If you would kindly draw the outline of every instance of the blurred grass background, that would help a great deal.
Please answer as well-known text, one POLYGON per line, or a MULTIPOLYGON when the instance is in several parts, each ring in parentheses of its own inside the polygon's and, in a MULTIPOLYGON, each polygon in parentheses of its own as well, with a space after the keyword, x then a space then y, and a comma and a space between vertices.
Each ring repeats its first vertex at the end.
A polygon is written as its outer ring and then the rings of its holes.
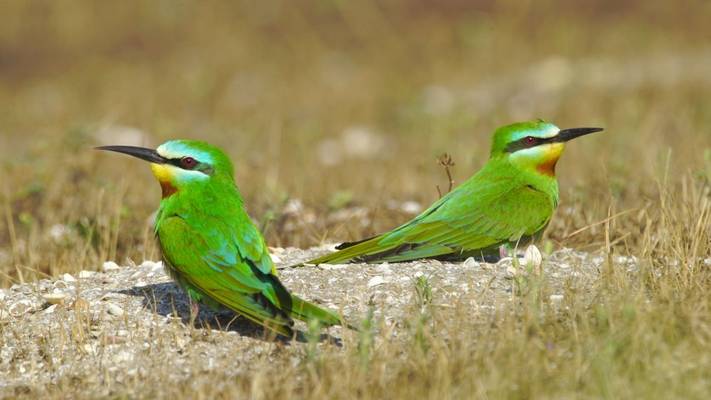
POLYGON ((170 138, 199 138, 223 147, 235 161, 237 182, 271 246, 304 246, 357 238, 392 228, 435 200, 448 181, 436 158, 445 151, 453 156, 455 184, 463 181, 487 160, 490 133, 499 125, 541 117, 562 127, 603 126, 606 132, 571 143, 558 167, 563 203, 548 233, 553 245, 595 250, 605 246, 631 251, 650 245, 637 239, 650 225, 649 209, 658 209, 660 181, 677 191, 707 197, 711 168, 711 2, 638 1, 585 3, 558 1, 268 1, 149 1, 97 2, 89 1, 7 1, 0 4, 0 206, 0 282, 5 285, 49 274, 97 268, 102 260, 157 258, 150 231, 150 214, 158 207, 159 189, 144 162, 91 150, 101 144, 157 145, 170 138), (611 239, 598 224, 570 238, 571 233, 626 209, 633 210, 615 219, 611 239))

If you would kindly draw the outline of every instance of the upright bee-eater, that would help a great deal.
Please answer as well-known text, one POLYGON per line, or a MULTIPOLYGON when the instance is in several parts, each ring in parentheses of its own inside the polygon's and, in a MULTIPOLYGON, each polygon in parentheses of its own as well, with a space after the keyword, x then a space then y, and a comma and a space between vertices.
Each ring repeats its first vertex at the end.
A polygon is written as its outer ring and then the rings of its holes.
POLYGON ((399 262, 425 258, 462 259, 467 257, 494 258, 500 254, 500 249, 525 244, 539 237, 547 226, 559 202, 558 185, 555 174, 555 166, 568 140, 603 130, 600 128, 577 128, 561 130, 553 124, 539 120, 512 124, 497 129, 493 135, 490 158, 483 168, 457 188, 447 194, 414 219, 390 231, 371 238, 339 245, 336 252, 305 262, 311 264, 355 262, 399 262))
POLYGON ((104 146, 97 149, 124 153, 150 162, 152 171, 162 187, 162 198, 155 222, 155 230, 167 271, 188 294, 193 301, 213 306, 222 305, 255 322, 286 336, 292 336, 293 318, 304 320, 314 319, 325 325, 341 324, 339 316, 289 293, 280 281, 264 240, 243 207, 243 201, 233 179, 233 165, 227 156, 219 149, 203 142, 184 140, 173 140, 162 144, 156 150, 130 146, 104 146))

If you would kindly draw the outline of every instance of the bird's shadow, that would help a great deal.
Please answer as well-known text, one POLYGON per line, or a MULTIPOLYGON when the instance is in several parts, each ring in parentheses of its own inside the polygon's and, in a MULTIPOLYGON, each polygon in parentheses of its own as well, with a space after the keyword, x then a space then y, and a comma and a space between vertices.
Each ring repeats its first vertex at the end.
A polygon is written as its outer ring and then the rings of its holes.
MULTIPOLYGON (((242 336, 246 336, 265 341, 274 341, 288 344, 294 341, 305 343, 310 341, 308 336, 302 331, 294 329, 294 337, 286 337, 276 334, 271 331, 240 316, 227 308, 213 310, 207 306, 201 305, 197 316, 193 317, 191 311, 191 303, 187 295, 174 282, 167 282, 137 287, 133 287, 117 291, 118 293, 142 298, 143 306, 157 314, 167 317, 179 317, 184 324, 199 329, 214 329, 222 331, 233 331, 242 336)), ((341 347, 341 339, 327 334, 320 334, 317 342, 328 342, 341 347)))

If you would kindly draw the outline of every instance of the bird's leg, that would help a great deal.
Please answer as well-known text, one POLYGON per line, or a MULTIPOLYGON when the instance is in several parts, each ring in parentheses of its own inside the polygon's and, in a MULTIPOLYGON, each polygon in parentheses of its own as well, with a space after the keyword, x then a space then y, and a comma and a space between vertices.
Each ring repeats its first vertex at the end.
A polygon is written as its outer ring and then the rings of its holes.
POLYGON ((194 323, 198 316, 200 307, 199 308, 199 303, 191 298, 189 298, 190 308, 190 321, 191 325, 194 323))
POLYGON ((501 245, 499 248, 499 255, 501 259, 502 259, 508 256, 508 247, 505 245, 501 245))

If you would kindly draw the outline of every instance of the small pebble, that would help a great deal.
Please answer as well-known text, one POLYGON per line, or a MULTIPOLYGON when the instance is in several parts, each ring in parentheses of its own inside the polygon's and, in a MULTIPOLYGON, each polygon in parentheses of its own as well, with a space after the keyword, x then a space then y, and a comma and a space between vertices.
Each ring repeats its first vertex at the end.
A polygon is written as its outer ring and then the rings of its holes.
POLYGON ((506 264, 507 263, 511 263, 513 262, 513 258, 511 257, 501 257, 496 263, 496 265, 506 264))
POLYGON ((280 254, 284 253, 285 249, 281 247, 269 247, 269 250, 271 254, 280 254))
POLYGON ((466 268, 478 268, 480 267, 480 263, 473 258, 474 257, 469 257, 463 262, 463 266, 466 268))
POLYGON ((66 273, 62 275, 62 279, 64 282, 68 282, 68 283, 72 282, 76 282, 76 278, 75 278, 70 274, 66 273))
POLYGON ((63 304, 67 296, 63 293, 59 292, 56 292, 52 293, 46 294, 42 296, 45 301, 50 304, 55 305, 59 304, 63 304))
POLYGON ((90 278, 96 274, 96 272, 95 271, 91 271, 83 270, 79 272, 78 277, 81 279, 85 279, 90 278))
POLYGON ((107 261, 103 263, 101 268, 103 272, 109 272, 116 271, 120 269, 120 266, 116 263, 112 261, 107 261))
POLYGON ((57 289, 63 289, 70 288, 70 284, 62 280, 58 280, 54 282, 53 286, 57 289))
POLYGON ((58 305, 59 304, 52 304, 52 305, 48 307, 44 310, 43 311, 44 314, 49 314, 53 313, 56 309, 58 305))
POLYGON ((107 303, 106 305, 108 313, 115 316, 120 316, 124 315, 124 310, 119 306, 113 303, 107 303))
POLYGON ((9 307, 10 314, 18 315, 23 314, 33 309, 34 305, 32 301, 27 299, 22 299, 17 302, 9 307))
POLYGON ((156 262, 148 260, 143 262, 140 266, 142 269, 146 269, 153 273, 159 273, 163 271, 163 263, 160 261, 156 262))
POLYGON ((410 214, 417 214, 422 210, 422 206, 420 203, 413 201, 406 201, 401 204, 400 209, 404 212, 410 214))
POLYGON ((123 297, 123 295, 119 293, 113 292, 107 292, 100 297, 99 300, 104 301, 114 298, 115 299, 122 299, 123 297))
POLYGON ((385 283, 385 279, 381 276, 375 276, 368 281, 367 286, 369 288, 371 288, 385 283))
POLYGON ((113 360, 111 361, 119 363, 122 362, 127 362, 131 361, 133 358, 133 354, 127 351, 121 351, 114 355, 113 360))
POLYGON ((346 268, 346 265, 340 264, 319 264, 318 267, 319 268, 323 270, 334 270, 346 268))
POLYGON ((273 263, 277 263, 277 264, 282 262, 282 260, 278 255, 274 254, 270 254, 271 259, 273 263))
POLYGON ((564 298, 564 296, 560 294, 553 294, 549 296, 550 301, 556 303, 560 303, 564 298))
POLYGON ((92 345, 91 343, 86 343, 82 345, 81 348, 86 354, 94 354, 96 349, 96 345, 92 345))
POLYGON ((379 264, 376 269, 380 272, 386 273, 391 272, 391 270, 388 262, 384 262, 380 264, 379 264))

